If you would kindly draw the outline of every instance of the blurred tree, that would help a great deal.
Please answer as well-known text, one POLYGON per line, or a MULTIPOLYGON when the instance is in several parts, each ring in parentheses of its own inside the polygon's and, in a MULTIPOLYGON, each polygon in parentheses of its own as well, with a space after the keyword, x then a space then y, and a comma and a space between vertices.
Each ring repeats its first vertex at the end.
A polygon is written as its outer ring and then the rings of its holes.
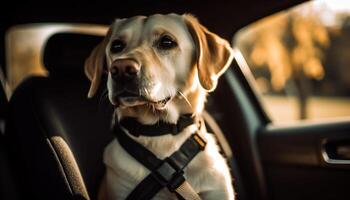
POLYGON ((319 7, 315 8, 311 3, 306 6, 298 7, 289 11, 268 17, 255 24, 251 32, 244 43, 246 43, 246 51, 248 52, 250 65, 257 68, 268 67, 270 74, 271 89, 274 91, 280 91, 286 88, 291 88, 285 92, 293 91, 297 97, 300 109, 299 118, 303 119, 307 118, 306 107, 310 84, 308 79, 320 80, 325 76, 324 68, 322 64, 322 60, 324 56, 324 51, 330 44, 329 34, 326 27, 322 23, 320 19, 320 14, 323 9, 319 7))

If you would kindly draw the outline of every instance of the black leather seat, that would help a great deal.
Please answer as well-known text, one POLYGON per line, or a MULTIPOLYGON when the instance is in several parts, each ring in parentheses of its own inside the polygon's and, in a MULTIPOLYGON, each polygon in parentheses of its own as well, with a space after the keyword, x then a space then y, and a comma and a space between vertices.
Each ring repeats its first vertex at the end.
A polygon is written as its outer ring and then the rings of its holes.
POLYGON ((1 82, 0 85, 0 199, 9 200, 15 200, 19 199, 19 195, 17 190, 16 183, 14 179, 14 175, 11 164, 10 163, 10 157, 11 157, 9 153, 8 139, 4 133, 5 122, 7 115, 8 103, 4 88, 3 88, 1 82))
POLYGON ((14 165, 16 169, 16 177, 19 181, 21 191, 26 199, 96 199, 98 188, 104 172, 104 168, 102 160, 102 155, 104 148, 113 137, 109 130, 112 114, 112 110, 106 99, 100 99, 99 94, 93 99, 87 99, 87 94, 89 87, 89 82, 85 76, 83 70, 84 61, 94 46, 101 41, 102 37, 71 33, 58 33, 48 40, 44 53, 44 63, 50 74, 48 77, 31 77, 21 83, 14 93, 10 101, 8 122, 6 133, 10 136, 11 144, 11 151, 16 158, 14 165))

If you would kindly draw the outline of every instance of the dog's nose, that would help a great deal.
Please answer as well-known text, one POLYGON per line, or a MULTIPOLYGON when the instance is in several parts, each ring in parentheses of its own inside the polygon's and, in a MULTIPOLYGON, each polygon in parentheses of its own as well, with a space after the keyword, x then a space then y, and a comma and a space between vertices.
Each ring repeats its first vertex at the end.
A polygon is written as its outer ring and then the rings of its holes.
POLYGON ((132 78, 136 77, 139 72, 141 67, 140 66, 135 60, 131 59, 118 59, 112 63, 110 71, 113 78, 120 77, 125 77, 132 78))

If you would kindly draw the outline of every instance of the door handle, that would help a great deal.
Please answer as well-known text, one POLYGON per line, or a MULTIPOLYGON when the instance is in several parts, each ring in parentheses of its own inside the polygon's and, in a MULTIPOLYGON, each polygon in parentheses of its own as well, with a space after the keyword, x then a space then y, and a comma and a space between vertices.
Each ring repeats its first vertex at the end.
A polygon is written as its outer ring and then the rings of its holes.
POLYGON ((334 140, 332 141, 328 140, 324 140, 321 151, 322 155, 323 158, 326 163, 333 164, 349 164, 350 166, 350 140, 334 140))

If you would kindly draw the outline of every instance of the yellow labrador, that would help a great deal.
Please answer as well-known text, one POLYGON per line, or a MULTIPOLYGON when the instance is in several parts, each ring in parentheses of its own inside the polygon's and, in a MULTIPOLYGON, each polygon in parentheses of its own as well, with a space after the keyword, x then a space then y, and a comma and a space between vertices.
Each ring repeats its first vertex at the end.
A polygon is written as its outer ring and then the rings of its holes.
MULTIPOLYGON (((190 113, 199 117, 203 110, 207 93, 215 89, 219 77, 226 70, 233 58, 232 50, 228 42, 208 30, 198 22, 196 18, 188 14, 181 15, 173 14, 163 15, 158 14, 147 17, 139 16, 126 19, 116 19, 110 28, 105 38, 92 52, 85 65, 86 76, 92 81, 88 97, 92 97, 96 92, 104 69, 108 72, 107 88, 109 100, 115 107, 116 116, 119 120, 125 117, 133 117, 143 124, 155 124, 160 120, 170 123, 176 123, 181 114, 190 113), (107 69, 103 67, 106 59, 107 69)), ((206 148, 193 159, 185 169, 185 176, 189 183, 202 199, 234 199, 231 176, 225 160, 219 152, 214 137, 205 131, 200 131, 200 135, 208 142, 206 148)), ((125 199, 128 195, 150 172, 132 157, 122 148, 116 138, 105 148, 104 159, 106 170, 104 181, 101 185, 101 199, 125 199)), ((163 159, 172 154, 198 128, 194 124, 185 128, 181 133, 176 135, 168 134, 154 137, 142 136, 132 138, 155 154, 158 158, 163 159)), ((153 199, 178 199, 175 195, 164 188, 153 199)))

